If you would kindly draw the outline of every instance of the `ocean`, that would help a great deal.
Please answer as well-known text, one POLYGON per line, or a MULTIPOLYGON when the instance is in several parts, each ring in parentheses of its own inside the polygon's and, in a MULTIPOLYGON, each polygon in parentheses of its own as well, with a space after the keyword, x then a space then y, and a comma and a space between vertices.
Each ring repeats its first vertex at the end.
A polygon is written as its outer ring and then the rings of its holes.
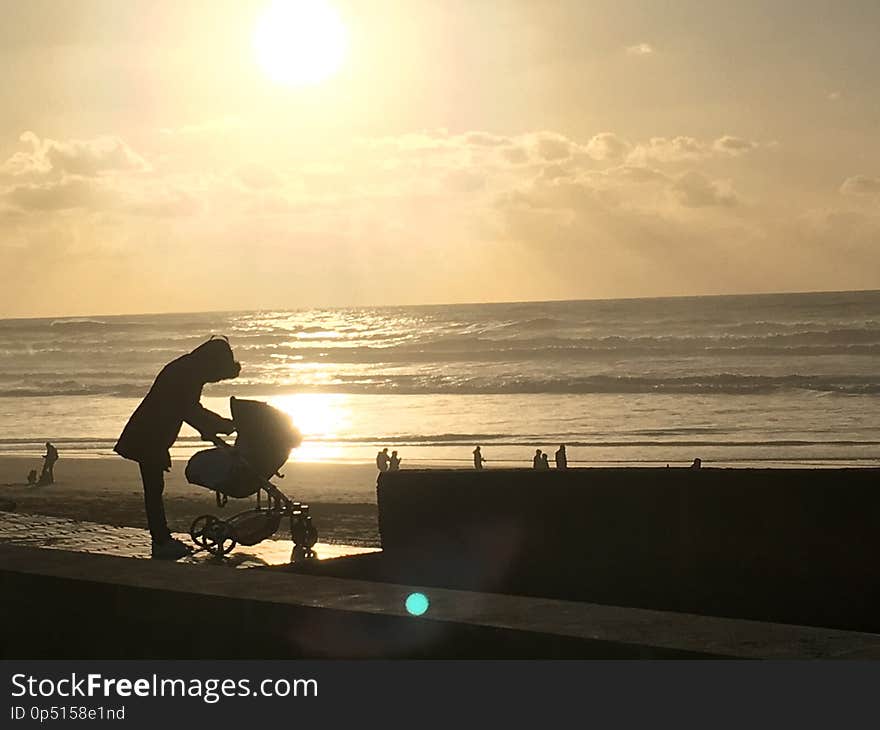
MULTIPOLYGON (((467 465, 474 445, 481 445, 488 465, 528 465, 536 447, 552 452, 564 442, 572 464, 684 464, 699 456, 706 465, 878 465, 880 454, 880 292, 833 293, 234 312, 0 320, 0 452, 36 455, 46 440, 54 441, 63 457, 108 455, 126 420, 163 365, 215 334, 227 335, 243 368, 240 379, 206 387, 203 403, 227 415, 229 395, 267 400, 289 412, 306 439, 292 458, 303 461, 370 462, 382 446, 400 450, 404 464, 467 465)), ((183 457, 201 447, 194 432, 186 427, 173 456, 183 457)))

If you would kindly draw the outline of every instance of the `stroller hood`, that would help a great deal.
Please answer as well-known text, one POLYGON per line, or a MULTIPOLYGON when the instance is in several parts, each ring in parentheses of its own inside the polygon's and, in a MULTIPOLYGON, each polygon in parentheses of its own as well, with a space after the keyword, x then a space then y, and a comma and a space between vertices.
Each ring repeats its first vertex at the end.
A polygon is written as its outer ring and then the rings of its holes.
POLYGON ((289 416, 285 413, 263 402, 239 399, 232 397, 230 401, 231 415, 236 427, 237 436, 235 447, 241 457, 263 478, 270 477, 287 462, 292 449, 300 445, 302 440, 301 434, 293 425, 289 416))
POLYGON ((230 403, 232 418, 236 426, 237 436, 234 447, 219 447, 198 452, 190 458, 184 473, 188 482, 215 490, 232 497, 246 497, 256 493, 270 477, 276 473, 288 460, 291 450, 301 443, 301 436, 287 414, 263 402, 238 399, 232 396, 230 403))

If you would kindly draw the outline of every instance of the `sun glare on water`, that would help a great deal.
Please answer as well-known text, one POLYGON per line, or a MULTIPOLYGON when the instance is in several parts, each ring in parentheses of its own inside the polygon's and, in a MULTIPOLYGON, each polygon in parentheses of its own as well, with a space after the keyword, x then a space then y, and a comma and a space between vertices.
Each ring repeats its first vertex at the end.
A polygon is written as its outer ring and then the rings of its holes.
POLYGON ((290 455, 292 460, 305 462, 335 460, 342 454, 340 448, 331 443, 348 426, 349 412, 346 396, 337 394, 302 393, 294 395, 277 396, 270 399, 271 405, 287 413, 304 438, 303 444, 290 455))
POLYGON ((257 21, 253 42, 258 63, 270 79, 279 83, 293 87, 314 85, 326 80, 337 72, 345 59, 347 47, 347 31, 336 9, 325 0, 277 0, 267 7, 257 21))

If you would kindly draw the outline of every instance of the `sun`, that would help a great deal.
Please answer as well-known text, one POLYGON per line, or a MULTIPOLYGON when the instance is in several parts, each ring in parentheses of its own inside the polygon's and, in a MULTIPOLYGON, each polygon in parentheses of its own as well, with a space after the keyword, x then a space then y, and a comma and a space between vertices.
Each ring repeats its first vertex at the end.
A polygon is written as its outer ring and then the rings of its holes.
POLYGON ((341 394, 313 393, 299 393, 288 395, 281 395, 270 398, 269 403, 287 413, 304 438, 302 445, 292 452, 290 458, 298 462, 334 461, 343 456, 343 450, 334 442, 351 429, 349 397, 341 394))
POLYGON ((276 0, 267 7, 257 20, 253 40, 257 61, 269 78, 276 82, 293 87, 315 85, 329 78, 337 72, 345 59, 347 48, 347 30, 340 16, 333 6, 323 0, 276 0))

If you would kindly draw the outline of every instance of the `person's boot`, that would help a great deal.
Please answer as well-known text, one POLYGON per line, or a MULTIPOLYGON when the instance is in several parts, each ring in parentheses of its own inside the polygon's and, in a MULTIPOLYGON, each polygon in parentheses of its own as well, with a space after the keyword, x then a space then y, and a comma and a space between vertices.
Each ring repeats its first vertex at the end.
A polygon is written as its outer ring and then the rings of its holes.
POLYGON ((152 542, 152 558, 157 559, 172 560, 176 560, 186 556, 192 553, 192 548, 184 543, 173 538, 167 540, 162 542, 152 542))

